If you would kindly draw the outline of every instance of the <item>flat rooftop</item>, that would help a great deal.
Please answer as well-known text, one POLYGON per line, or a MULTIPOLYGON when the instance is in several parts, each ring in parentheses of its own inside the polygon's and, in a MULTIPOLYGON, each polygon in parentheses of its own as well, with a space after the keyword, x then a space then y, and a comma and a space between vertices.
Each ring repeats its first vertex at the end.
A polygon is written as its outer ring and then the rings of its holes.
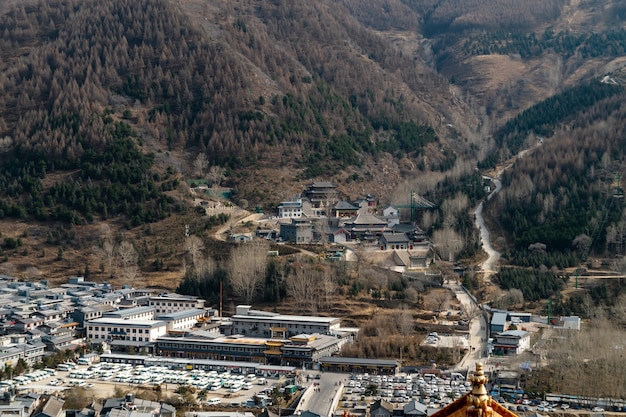
POLYGON ((125 326, 148 327, 155 327, 166 326, 166 322, 158 320, 150 320, 146 319, 134 320, 119 318, 97 318, 87 322, 86 325, 102 325, 125 326))
POLYGON ((268 322, 282 322, 305 323, 320 323, 329 324, 338 323, 341 319, 333 317, 309 316, 285 315, 280 314, 273 316, 253 315, 255 314, 240 315, 236 315, 231 316, 231 320, 259 321, 268 322))

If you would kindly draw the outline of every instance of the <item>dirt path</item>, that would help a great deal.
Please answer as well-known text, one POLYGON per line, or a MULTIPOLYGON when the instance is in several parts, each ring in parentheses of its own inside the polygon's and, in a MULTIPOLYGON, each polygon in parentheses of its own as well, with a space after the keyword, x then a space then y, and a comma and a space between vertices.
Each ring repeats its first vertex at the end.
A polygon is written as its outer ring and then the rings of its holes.
POLYGON ((216 230, 213 236, 214 236, 216 240, 225 241, 227 237, 227 233, 232 227, 238 223, 245 223, 249 221, 255 222, 259 220, 263 215, 262 213, 251 213, 245 210, 241 209, 231 214, 230 219, 216 230))

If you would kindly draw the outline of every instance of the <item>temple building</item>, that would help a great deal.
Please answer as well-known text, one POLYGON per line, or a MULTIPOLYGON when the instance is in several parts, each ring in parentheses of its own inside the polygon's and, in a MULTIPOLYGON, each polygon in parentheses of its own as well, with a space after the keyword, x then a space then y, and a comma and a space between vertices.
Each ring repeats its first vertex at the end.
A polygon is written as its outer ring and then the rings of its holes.
POLYGON ((471 379, 472 389, 471 391, 445 407, 430 416, 431 417, 517 417, 517 415, 490 397, 485 386, 488 380, 484 373, 482 363, 477 363, 475 374, 471 379))

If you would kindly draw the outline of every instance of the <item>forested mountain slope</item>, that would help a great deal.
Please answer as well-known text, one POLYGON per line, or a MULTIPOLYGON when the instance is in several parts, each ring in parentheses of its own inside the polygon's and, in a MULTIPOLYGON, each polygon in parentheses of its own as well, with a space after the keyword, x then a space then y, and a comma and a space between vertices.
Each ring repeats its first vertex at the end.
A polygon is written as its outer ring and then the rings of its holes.
MULTIPOLYGON (((58 168, 81 159, 86 149, 100 150, 113 138, 101 119, 105 111, 112 111, 111 118, 123 118, 154 151, 187 153, 182 174, 189 174, 190 158, 203 151, 212 163, 246 174, 257 168, 287 167, 309 179, 322 174, 330 176, 384 152, 413 158, 423 153, 423 146, 440 140, 433 127, 448 114, 454 115, 464 108, 461 102, 454 104, 445 79, 426 67, 417 72, 414 61, 388 45, 383 38, 358 24, 356 20, 322 2, 308 4, 232 2, 203 3, 202 20, 194 23, 175 3, 164 0, 128 2, 121 0, 106 2, 41 0, 6 13, 0 22, 3 70, 0 80, 2 90, 0 132, 12 144, 7 148, 25 160, 42 154, 58 168)), ((271 197, 271 188, 251 201, 258 204, 271 197)), ((436 161, 446 158, 433 155, 434 169, 440 169, 436 161)), ((239 185, 236 174, 230 185, 239 185)))
POLYGON ((499 203, 502 225, 513 228, 508 241, 520 251, 535 239, 565 251, 572 238, 584 233, 582 217, 601 210, 595 201, 622 156, 617 138, 623 91, 591 80, 622 67, 626 40, 621 2, 545 0, 320 0, 312 2, 257 0, 29 0, 1 2, 0 16, 0 218, 92 225, 116 219, 128 229, 190 212, 183 180, 207 174, 193 164, 198 155, 205 155, 210 166, 224 168, 226 185, 234 188, 236 201, 269 207, 301 190, 303 184, 315 178, 333 179, 351 197, 370 192, 391 201, 398 185, 419 191, 443 207, 431 217, 428 227, 453 229, 469 242, 471 223, 464 208, 480 196, 480 177, 473 167, 490 167, 533 143, 535 136, 555 137, 534 151, 537 157, 523 163, 504 179, 510 187, 499 203), (565 234, 550 240, 539 232, 560 230, 561 221, 573 227, 565 234), (446 199, 465 202, 452 217, 446 213, 446 199), (533 204, 518 198, 530 186, 533 204), (523 185, 524 170, 533 186, 523 185), (551 198, 566 206, 555 210, 551 198), (550 157, 564 151, 568 157, 550 157))

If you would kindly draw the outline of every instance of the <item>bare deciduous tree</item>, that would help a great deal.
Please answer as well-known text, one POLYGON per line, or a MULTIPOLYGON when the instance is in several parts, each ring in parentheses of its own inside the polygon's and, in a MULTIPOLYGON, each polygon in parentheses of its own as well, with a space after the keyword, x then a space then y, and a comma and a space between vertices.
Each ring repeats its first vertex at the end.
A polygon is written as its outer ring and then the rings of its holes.
POLYGON ((591 237, 585 234, 581 234, 577 236, 576 236, 574 240, 573 239, 572 244, 581 255, 586 255, 586 253, 591 243, 591 237))
POLYGON ((504 309, 523 304, 524 302, 524 297, 522 291, 518 289, 513 288, 513 289, 508 290, 493 303, 496 307, 504 309))
POLYGON ((416 303, 418 300, 418 291, 413 287, 409 287, 404 290, 404 295, 407 300, 412 303, 416 303))
POLYGON ((463 240, 461 235, 456 232, 453 228, 445 228, 434 231, 433 235, 433 244, 439 253, 442 259, 446 261, 453 261, 463 248, 463 240))
POLYGON ((450 300, 450 294, 448 290, 436 290, 438 291, 433 291, 429 294, 429 298, 435 303, 435 310, 442 310, 446 308, 450 300))
POLYGON ((310 306, 310 302, 307 298, 311 297, 315 287, 316 275, 313 269, 309 267, 305 267, 301 265, 295 265, 293 270, 287 277, 285 281, 287 294, 293 298, 297 310, 303 311, 310 306))
POLYGON ((211 186, 219 187, 221 183, 225 177, 225 169, 222 167, 215 165, 210 167, 207 177, 208 181, 211 186))
POLYGON ((470 321, 474 319, 479 313, 480 310, 476 304, 472 302, 468 303, 461 303, 460 306, 461 315, 467 320, 470 321))
POLYGON ((217 266, 215 262, 212 258, 208 257, 209 258, 201 258, 199 261, 195 271, 196 277, 203 279, 207 278, 212 277, 216 270, 217 270, 217 266))
POLYGON ((203 177, 207 168, 209 164, 206 154, 202 152, 203 153, 199 153, 193 163, 194 173, 197 177, 203 177))
POLYGON ((258 240, 249 243, 241 244, 236 247, 231 251, 231 255, 229 273, 230 283, 234 293, 248 303, 252 302, 259 291, 264 280, 267 262, 268 243, 264 240, 258 240))
POLYGON ((137 263, 138 259, 138 254, 133 244, 127 241, 123 241, 119 246, 117 251, 119 260, 119 264, 122 269, 121 273, 123 280, 132 286, 136 277, 138 273, 138 267, 137 263))
POLYGON ((116 256, 117 248, 115 244, 112 239, 109 237, 102 242, 101 251, 103 258, 106 263, 110 276, 112 277, 115 271, 116 263, 116 256))
POLYGON ((396 325, 400 334, 406 338, 410 337, 414 331, 414 322, 413 315, 407 307, 403 305, 401 309, 396 311, 394 315, 395 317, 396 325))
POLYGON ((335 282, 333 281, 329 270, 326 269, 319 286, 320 295, 318 301, 318 305, 320 309, 324 309, 331 306, 331 297, 335 294, 336 288, 335 282))
POLYGON ((190 235, 185 238, 184 244, 184 248, 191 258, 192 263, 195 271, 197 270, 200 262, 202 251, 204 248, 204 244, 201 238, 195 235, 190 235))

